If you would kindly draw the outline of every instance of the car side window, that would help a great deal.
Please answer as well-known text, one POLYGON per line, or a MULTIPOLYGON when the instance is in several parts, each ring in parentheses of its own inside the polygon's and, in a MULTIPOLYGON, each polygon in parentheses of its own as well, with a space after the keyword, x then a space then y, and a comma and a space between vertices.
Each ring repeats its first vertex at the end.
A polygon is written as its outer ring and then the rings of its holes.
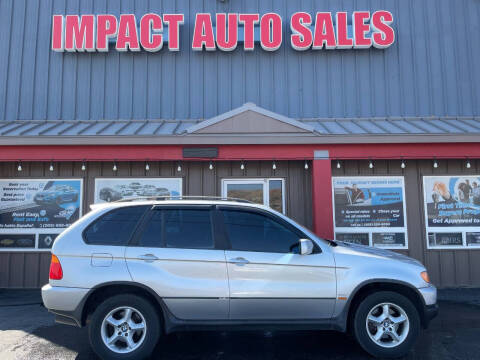
POLYGON ((139 246, 144 247, 161 247, 187 249, 212 249, 215 247, 212 227, 211 213, 210 209, 156 209, 149 219, 139 240, 139 246))
POLYGON ((169 248, 202 249, 214 249, 214 243, 212 227, 211 212, 209 209, 164 209, 164 228, 165 246, 169 248))
POLYGON ((163 247, 162 224, 163 218, 161 210, 153 210, 152 214, 148 220, 148 222, 145 226, 142 234, 139 240, 139 246, 144 247, 163 247))
POLYGON ((300 236, 285 225, 265 215, 259 213, 237 210, 222 210, 226 232, 231 245, 231 250, 242 251, 262 252, 283 253, 298 253, 300 236))
POLYGON ((125 246, 129 241, 135 229, 137 224, 148 207, 144 206, 129 206, 113 210, 102 216, 94 222, 84 231, 83 236, 86 243, 93 245, 104 245, 125 246))

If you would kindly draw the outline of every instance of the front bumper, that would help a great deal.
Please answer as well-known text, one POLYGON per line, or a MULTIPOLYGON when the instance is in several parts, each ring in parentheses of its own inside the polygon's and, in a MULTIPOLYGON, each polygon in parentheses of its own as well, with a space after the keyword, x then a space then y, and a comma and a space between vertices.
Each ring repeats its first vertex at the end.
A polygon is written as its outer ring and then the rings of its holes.
POLYGON ((430 305, 425 307, 424 312, 424 320, 423 318, 424 327, 427 328, 431 320, 437 316, 439 311, 439 308, 437 304, 433 304, 435 305, 430 305))
POLYGON ((81 326, 81 314, 78 313, 82 306, 80 306, 84 301, 85 298, 89 291, 89 289, 64 287, 52 286, 48 284, 42 287, 42 299, 45 306, 48 310, 56 315, 56 322, 72 325, 81 326))
POLYGON ((422 296, 425 304, 426 306, 433 305, 437 303, 437 290, 435 286, 431 285, 430 286, 423 288, 419 288, 418 290, 422 296))
POLYGON ((424 328, 428 327, 431 320, 437 316, 439 311, 439 308, 437 304, 437 290, 435 286, 431 285, 427 287, 418 289, 423 299, 425 305, 423 311, 423 316, 422 321, 424 328))

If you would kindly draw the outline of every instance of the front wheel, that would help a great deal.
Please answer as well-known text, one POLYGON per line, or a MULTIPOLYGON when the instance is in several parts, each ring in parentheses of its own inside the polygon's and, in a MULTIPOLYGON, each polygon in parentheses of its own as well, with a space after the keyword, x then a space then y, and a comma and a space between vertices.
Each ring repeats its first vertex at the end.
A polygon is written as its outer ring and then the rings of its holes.
POLYGON ((92 348, 99 357, 103 359, 142 359, 148 357, 153 350, 158 340, 160 333, 160 324, 159 317, 154 306, 150 302, 143 298, 135 295, 127 294, 110 297, 102 303, 97 308, 93 314, 89 327, 89 337, 92 348))
POLYGON ((371 294, 364 299, 359 305, 355 313, 353 326, 355 338, 364 350, 376 357, 391 358, 397 358, 406 355, 413 346, 418 336, 420 329, 420 320, 418 312, 412 302, 404 296, 398 293, 385 291, 371 294))

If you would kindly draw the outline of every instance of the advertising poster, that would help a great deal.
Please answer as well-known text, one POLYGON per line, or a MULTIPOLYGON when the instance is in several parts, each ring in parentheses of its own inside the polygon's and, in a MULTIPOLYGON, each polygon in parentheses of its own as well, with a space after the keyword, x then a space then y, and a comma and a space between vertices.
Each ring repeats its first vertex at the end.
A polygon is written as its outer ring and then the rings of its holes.
POLYGON ((95 192, 94 203, 100 203, 118 201, 141 197, 159 197, 182 196, 182 178, 143 178, 139 179, 135 178, 119 178, 109 179, 97 178, 95 181, 95 192))
POLYGON ((432 248, 449 247, 480 246, 480 240, 478 235, 480 231, 480 176, 425 176, 423 179, 424 199, 425 219, 428 237, 428 246, 432 248))
POLYGON ((406 211, 404 192, 404 177, 334 177, 332 181, 333 187, 333 199, 335 234, 337 240, 353 242, 358 244, 389 248, 407 248, 407 240, 406 211))
POLYGON ((0 184, 0 249, 34 249, 38 248, 50 249, 57 235, 74 222, 79 219, 82 214, 82 179, 1 179, 0 184), (48 232, 50 237, 43 239, 48 232), (44 241, 41 245, 39 240, 44 241))

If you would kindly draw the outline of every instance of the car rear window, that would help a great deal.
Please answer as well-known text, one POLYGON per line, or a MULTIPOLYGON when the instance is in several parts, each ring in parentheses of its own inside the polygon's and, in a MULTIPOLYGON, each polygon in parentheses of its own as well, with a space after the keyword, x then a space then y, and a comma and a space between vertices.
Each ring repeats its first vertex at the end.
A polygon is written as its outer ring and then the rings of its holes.
POLYGON ((88 227, 83 234, 84 240, 87 244, 96 245, 104 245, 125 246, 129 241, 139 221, 147 209, 147 206, 129 206, 116 209, 102 216, 88 227))

